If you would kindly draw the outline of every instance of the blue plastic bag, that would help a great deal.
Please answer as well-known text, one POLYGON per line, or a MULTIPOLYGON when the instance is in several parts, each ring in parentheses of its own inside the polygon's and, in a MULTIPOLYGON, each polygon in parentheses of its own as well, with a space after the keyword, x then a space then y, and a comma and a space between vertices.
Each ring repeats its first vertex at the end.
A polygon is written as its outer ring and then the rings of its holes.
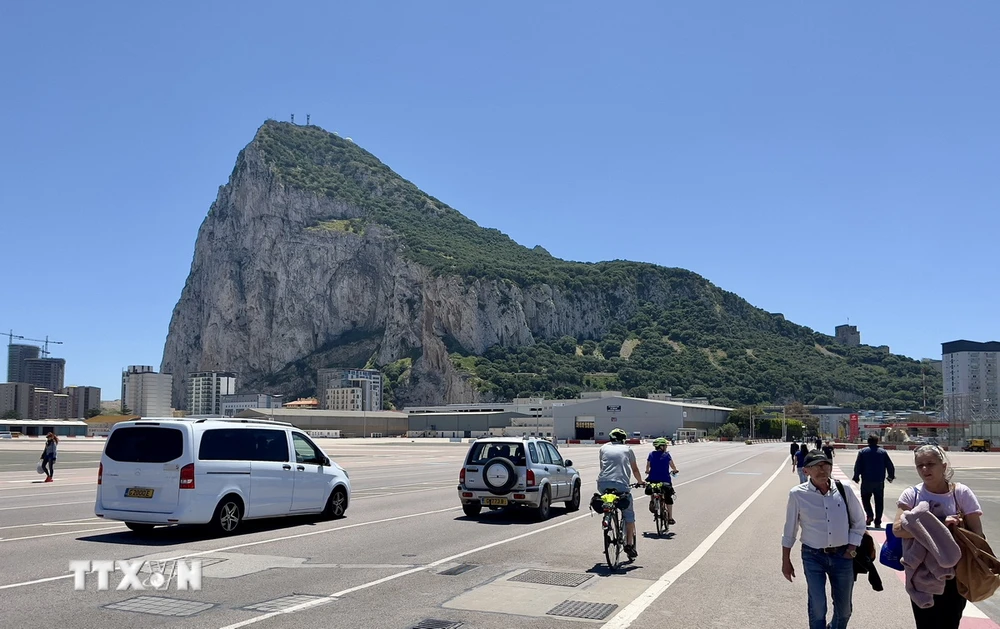
POLYGON ((902 540, 894 535, 892 529, 894 524, 890 523, 885 526, 886 536, 885 543, 882 545, 879 558, 880 563, 897 571, 904 571, 904 567, 901 562, 903 551, 902 544, 902 540))

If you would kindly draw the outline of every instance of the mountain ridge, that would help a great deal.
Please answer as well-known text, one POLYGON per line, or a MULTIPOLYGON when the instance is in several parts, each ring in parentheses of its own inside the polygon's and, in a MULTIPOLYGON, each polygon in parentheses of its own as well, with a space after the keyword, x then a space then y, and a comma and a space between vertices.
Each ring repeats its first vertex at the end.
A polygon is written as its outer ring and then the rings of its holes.
MULTIPOLYGON (((579 365, 548 357, 549 367, 563 367, 562 380, 551 376, 515 387, 499 382, 493 360, 504 364, 521 349, 571 337, 579 342, 638 339, 636 360, 649 350, 662 352, 655 338, 710 349, 708 366, 692 364, 685 368, 733 370, 715 395, 723 402, 752 403, 762 396, 794 398, 812 394, 843 402, 906 393, 900 401, 914 402, 913 361, 897 356, 892 363, 908 362, 905 386, 887 381, 875 386, 879 371, 851 374, 839 368, 833 380, 818 375, 804 393, 783 385, 743 387, 750 365, 726 364, 732 354, 775 356, 773 363, 756 365, 766 371, 781 365, 781 357, 796 356, 789 362, 821 370, 809 348, 831 346, 833 338, 768 313, 688 270, 630 261, 574 262, 552 257, 543 247, 526 248, 496 229, 484 228, 405 179, 355 143, 315 127, 267 120, 239 155, 228 183, 220 191, 199 231, 192 268, 170 324, 161 370, 185 373, 208 364, 241 372, 244 390, 275 387, 292 394, 309 393, 311 371, 341 360, 393 369, 388 386, 395 403, 432 403, 483 397, 508 397, 509 392, 571 395, 587 387, 578 376, 589 355, 574 346, 579 365), (237 307, 235 296, 251 296, 260 302, 237 307), (301 282, 315 291, 299 291, 287 283, 301 282), (295 254, 300 254, 314 263, 306 269, 295 254), (410 360, 407 369, 397 369, 400 360, 410 360), (264 345, 255 349, 239 348, 240 344, 264 345)), ((712 378, 677 377, 681 366, 676 355, 660 361, 673 367, 658 374, 655 363, 642 370, 645 379, 628 390, 711 386, 712 378)), ((853 361, 885 368, 860 347, 853 361)), ((175 385, 175 403, 184 397, 181 385, 175 385)))

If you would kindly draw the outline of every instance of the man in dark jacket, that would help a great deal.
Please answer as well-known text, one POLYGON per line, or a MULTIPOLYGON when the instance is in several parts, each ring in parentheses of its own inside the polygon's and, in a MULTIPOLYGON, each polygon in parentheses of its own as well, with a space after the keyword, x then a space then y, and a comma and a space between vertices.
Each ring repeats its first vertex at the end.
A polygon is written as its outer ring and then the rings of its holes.
POLYGON ((862 502, 867 518, 866 525, 871 525, 874 517, 876 528, 881 528, 881 523, 883 512, 884 486, 887 479, 891 484, 895 477, 894 466, 887 452, 882 448, 878 446, 878 437, 873 435, 868 437, 868 447, 859 451, 854 468, 853 481, 861 483, 862 502), (873 496, 875 502, 874 515, 871 503, 873 496))

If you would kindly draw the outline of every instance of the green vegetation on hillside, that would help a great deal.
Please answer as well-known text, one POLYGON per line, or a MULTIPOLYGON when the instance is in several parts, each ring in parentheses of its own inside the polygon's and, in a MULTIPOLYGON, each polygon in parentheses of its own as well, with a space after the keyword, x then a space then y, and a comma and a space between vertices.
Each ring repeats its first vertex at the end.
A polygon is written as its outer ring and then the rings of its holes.
MULTIPOLYGON (((255 141, 279 182, 345 202, 362 213, 360 220, 333 216, 309 229, 364 233, 368 224, 386 225, 401 241, 403 255, 439 274, 507 281, 522 286, 544 283, 566 290, 569 295, 603 293, 610 320, 618 320, 601 339, 549 339, 527 348, 494 347, 478 358, 460 348, 450 347, 457 367, 474 376, 474 385, 503 399, 538 394, 566 398, 588 389, 622 389, 634 395, 671 390, 675 395, 706 396, 723 406, 799 400, 809 403, 853 402, 870 408, 917 407, 923 403, 921 364, 905 357, 883 354, 870 347, 846 348, 833 344, 833 339, 754 307, 737 295, 721 290, 691 271, 625 261, 578 263, 554 258, 540 246, 529 250, 495 229, 484 228, 421 190, 352 142, 315 127, 268 121, 260 128, 255 141), (640 304, 632 313, 616 307, 625 293, 640 304)), ((941 394, 941 378, 931 375, 926 378, 928 405, 937 407, 941 394)), ((390 393, 409 370, 408 362, 387 366, 390 393)))
POLYGON ((536 395, 569 399, 588 389, 620 390, 642 398, 651 392, 672 392, 675 396, 708 397, 713 403, 730 407, 797 400, 811 404, 851 403, 872 409, 917 408, 923 404, 923 385, 927 385, 928 405, 933 409, 940 404, 942 385, 937 373, 922 374, 922 364, 904 357, 885 354, 867 346, 849 348, 831 343, 821 333, 806 341, 753 329, 737 319, 693 303, 681 309, 667 310, 646 305, 624 325, 615 324, 601 340, 586 340, 566 337, 519 348, 492 347, 483 356, 472 359, 453 354, 453 363, 483 380, 480 389, 503 399, 536 395), (627 360, 619 357, 621 347, 627 339, 639 340, 627 360), (815 342, 826 342, 823 354, 815 348, 815 342))

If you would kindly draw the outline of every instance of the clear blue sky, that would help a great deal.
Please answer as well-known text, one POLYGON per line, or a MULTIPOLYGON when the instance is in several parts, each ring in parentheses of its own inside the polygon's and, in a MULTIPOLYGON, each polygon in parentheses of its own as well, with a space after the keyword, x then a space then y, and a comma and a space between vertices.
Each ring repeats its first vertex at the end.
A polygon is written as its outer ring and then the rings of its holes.
POLYGON ((848 319, 860 327, 863 341, 915 357, 939 357, 941 341, 998 339, 998 217, 1000 5, 993 1, 844 3, 824 2, 437 2, 16 2, 0 6, 0 52, 5 61, 0 106, 4 124, 0 155, 0 200, 5 268, 0 328, 30 337, 65 341, 54 354, 67 358, 67 384, 101 386, 106 400, 119 397, 119 371, 129 363, 159 366, 170 317, 189 271, 197 231, 240 150, 266 118, 306 120, 353 138, 405 177, 485 226, 498 228, 528 247, 541 244, 554 255, 575 260, 629 259, 688 268, 759 306, 826 333, 848 319))

